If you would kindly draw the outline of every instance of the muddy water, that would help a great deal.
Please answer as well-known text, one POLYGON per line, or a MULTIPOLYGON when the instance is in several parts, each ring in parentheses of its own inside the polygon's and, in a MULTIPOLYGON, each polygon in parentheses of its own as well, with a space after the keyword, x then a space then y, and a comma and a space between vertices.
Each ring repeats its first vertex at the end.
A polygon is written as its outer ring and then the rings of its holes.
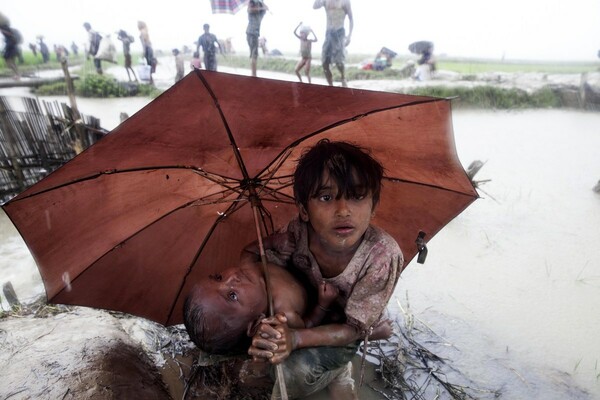
MULTIPOLYGON (((459 155, 464 166, 476 159, 488 161, 475 178, 492 180, 480 186, 486 193, 430 242, 428 259, 425 265, 411 264, 403 274, 397 294, 404 303, 407 292, 413 312, 425 319, 432 309, 451 318, 445 320, 463 327, 469 323, 469 329, 453 331, 449 326, 439 326, 462 350, 473 355, 473 365, 479 358, 492 357, 519 364, 521 378, 527 372, 537 368, 542 378, 555 379, 558 371, 570 376, 596 398, 600 397, 600 366, 600 322, 596 305, 600 302, 600 195, 591 190, 600 178, 600 114, 567 111, 487 112, 460 112, 454 112, 454 126, 459 155)), ((520 381, 516 367, 512 379, 520 381)))
MULTIPOLYGON (((600 303, 600 195, 591 190, 600 177, 600 114, 571 111, 485 112, 454 111, 454 128, 459 156, 464 166, 477 159, 487 162, 475 178, 492 180, 482 185, 482 197, 429 242, 429 254, 426 264, 419 265, 413 262, 403 274, 391 308, 392 313, 397 313, 396 300, 461 351, 451 357, 465 374, 488 388, 502 388, 506 398, 599 398, 600 323, 596 305, 600 303), (588 392, 572 389, 575 385, 588 392)), ((35 265, 18 234, 2 212, 0 216, 0 284, 11 280, 22 300, 43 292, 35 265)), ((81 111, 101 118, 104 126, 110 129, 117 125, 120 112, 134 113, 149 101, 144 99, 80 100, 81 111)))

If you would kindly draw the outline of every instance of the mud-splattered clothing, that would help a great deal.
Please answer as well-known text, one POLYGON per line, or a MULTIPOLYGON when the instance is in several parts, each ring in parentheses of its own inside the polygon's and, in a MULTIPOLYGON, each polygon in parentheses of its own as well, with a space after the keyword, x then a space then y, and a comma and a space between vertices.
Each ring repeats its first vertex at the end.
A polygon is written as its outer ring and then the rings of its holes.
MULTIPOLYGON (((372 326, 382 315, 393 292, 401 272, 403 264, 403 256, 398 244, 391 236, 381 229, 372 225, 367 228, 362 241, 350 262, 342 273, 335 277, 329 278, 323 278, 320 268, 309 249, 308 230, 307 224, 296 218, 287 225, 287 231, 291 233, 290 240, 294 241, 295 252, 290 256, 293 266, 307 277, 314 288, 318 287, 319 282, 323 280, 337 287, 340 294, 336 301, 346 313, 347 323, 356 327, 363 332, 372 326)), ((280 264, 286 261, 285 258, 278 260, 280 264)))
MULTIPOLYGON (((403 256, 398 244, 391 236, 381 229, 371 225, 367 228, 362 241, 351 260, 342 273, 332 278, 323 278, 318 264, 309 249, 308 224, 295 217, 287 226, 288 238, 292 243, 279 244, 282 249, 295 248, 292 254, 280 252, 276 249, 268 250, 267 255, 270 261, 282 265, 292 263, 294 268, 306 276, 312 286, 316 289, 320 281, 324 280, 336 286, 340 292, 336 302, 344 311, 347 323, 356 327, 363 334, 380 319, 393 292, 403 266, 403 256)), ((326 346, 295 349, 282 365, 287 388, 290 398, 303 398, 325 388, 333 381, 346 380, 345 384, 352 384, 351 376, 343 378, 346 366, 358 349, 359 341, 342 346, 326 346)), ((277 383, 272 394, 272 400, 281 399, 277 383)))

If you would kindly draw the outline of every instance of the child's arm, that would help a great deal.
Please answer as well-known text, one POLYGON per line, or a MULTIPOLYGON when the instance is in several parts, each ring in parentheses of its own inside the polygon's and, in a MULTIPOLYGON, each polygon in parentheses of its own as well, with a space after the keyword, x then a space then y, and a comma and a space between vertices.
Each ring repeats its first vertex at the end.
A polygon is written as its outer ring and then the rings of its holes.
MULTIPOLYGON (((294 328, 300 318, 298 314, 287 314, 279 313, 274 316, 263 320, 254 335, 251 346, 248 352, 255 361, 268 361, 272 364, 278 364, 282 362, 296 349, 309 347, 328 346, 343 346, 356 341, 364 337, 364 333, 359 331, 356 327, 346 324, 332 324, 324 325, 313 328, 294 328)), ((370 340, 388 339, 393 333, 391 320, 384 319, 375 324, 369 336, 370 340)))
POLYGON ((300 22, 296 27, 293 32, 295 36, 299 39, 301 39, 300 35, 297 32, 300 27, 302 24, 302 22, 300 22))
POLYGON ((285 314, 279 314, 263 320, 253 338, 248 354, 252 356, 255 361, 262 361, 267 360, 272 364, 278 364, 282 362, 290 355, 292 351, 301 348, 325 346, 344 346, 356 341, 362 337, 362 333, 355 327, 347 324, 331 324, 305 329, 293 329, 288 326, 285 314))
POLYGON ((312 39, 308 39, 312 42, 317 42, 318 40, 317 36, 316 35, 312 29, 311 28, 310 33, 312 33, 313 37, 312 39))
POLYGON ((263 2, 259 3, 255 2, 250 2, 248 5, 248 12, 251 13, 255 13, 261 11, 268 11, 269 9, 269 7, 263 2))
POLYGON ((317 304, 310 313, 307 314, 304 318, 304 322, 305 328, 310 328, 319 325, 328 312, 330 312, 329 307, 339 294, 337 287, 325 282, 320 282, 318 290, 318 300, 317 304))
POLYGON ((288 326, 293 329, 298 329, 305 328, 305 323, 302 317, 296 312, 291 311, 293 312, 285 312, 283 313, 285 316, 288 322, 288 326))

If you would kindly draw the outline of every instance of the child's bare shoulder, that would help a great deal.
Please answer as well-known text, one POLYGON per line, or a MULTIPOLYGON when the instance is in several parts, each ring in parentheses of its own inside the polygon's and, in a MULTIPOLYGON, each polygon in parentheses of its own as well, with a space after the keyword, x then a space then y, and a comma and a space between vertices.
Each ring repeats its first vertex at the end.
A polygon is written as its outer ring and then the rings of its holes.
POLYGON ((296 278, 288 271, 284 268, 279 266, 274 266, 269 269, 270 274, 274 311, 285 313, 288 317, 293 314, 304 315, 306 310, 307 296, 306 290, 296 278))

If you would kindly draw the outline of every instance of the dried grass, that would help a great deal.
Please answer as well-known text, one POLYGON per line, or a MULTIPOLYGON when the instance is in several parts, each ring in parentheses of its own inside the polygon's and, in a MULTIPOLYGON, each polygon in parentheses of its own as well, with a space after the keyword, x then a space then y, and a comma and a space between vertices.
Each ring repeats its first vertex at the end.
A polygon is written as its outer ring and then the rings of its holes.
MULTIPOLYGON (((377 379, 368 385, 383 398, 409 400, 454 399, 468 400, 475 399, 492 399, 501 396, 498 391, 478 388, 476 384, 450 364, 449 360, 437 355, 431 349, 435 347, 454 347, 411 313, 406 299, 406 309, 399 303, 402 314, 397 318, 394 336, 388 340, 369 342, 366 350, 367 358, 376 364, 377 379)), ((268 399, 272 385, 269 380, 257 381, 261 384, 241 382, 243 374, 245 356, 235 357, 210 356, 198 350, 190 341, 186 331, 182 326, 163 327, 157 324, 145 328, 150 348, 146 348, 149 356, 154 359, 165 357, 175 360, 177 356, 193 356, 194 361, 190 371, 186 372, 182 368, 179 378, 185 388, 183 399, 198 398, 219 400, 226 399, 268 399)), ((43 296, 31 304, 15 306, 10 310, 0 312, 0 318, 32 316, 42 318, 74 310, 72 306, 47 304, 43 296)), ((114 318, 136 318, 127 314, 110 312, 114 318)))
POLYGON ((33 302, 28 304, 23 304, 21 303, 13 306, 7 310, 0 310, 0 319, 9 318, 9 317, 18 318, 28 316, 32 316, 38 318, 44 318, 73 310, 73 306, 70 306, 58 304, 47 304, 45 296, 41 296, 33 302))
POLYGON ((379 365, 377 369, 380 378, 385 384, 385 389, 380 389, 371 384, 370 387, 388 399, 419 400, 444 399, 458 399, 462 400, 496 398, 500 396, 500 392, 486 389, 477 388, 475 383, 451 365, 449 361, 439 356, 429 349, 436 346, 449 347, 454 347, 411 313, 408 306, 404 309, 398 301, 402 314, 396 321, 396 327, 394 336, 388 340, 369 343, 365 352, 369 358, 376 360, 379 365))

